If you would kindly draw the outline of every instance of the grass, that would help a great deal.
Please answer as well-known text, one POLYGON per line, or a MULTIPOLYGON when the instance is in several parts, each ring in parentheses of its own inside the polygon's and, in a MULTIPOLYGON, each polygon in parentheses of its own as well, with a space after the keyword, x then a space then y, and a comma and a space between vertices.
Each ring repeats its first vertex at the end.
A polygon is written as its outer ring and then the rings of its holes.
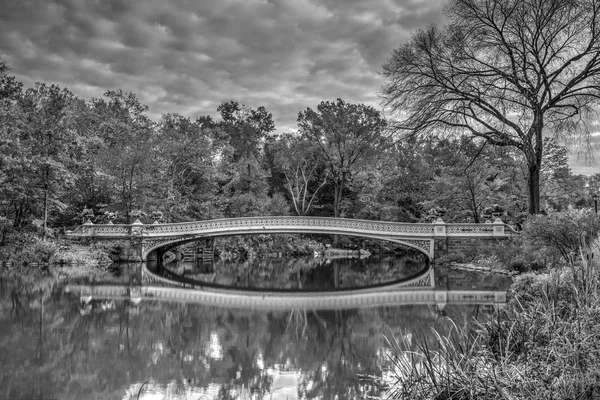
POLYGON ((485 322, 474 322, 472 326, 460 328, 453 325, 450 335, 442 335, 435 330, 433 346, 422 339, 414 343, 410 337, 386 337, 391 351, 390 387, 385 399, 433 399, 437 400, 498 399, 600 399, 600 303, 598 262, 600 242, 596 241, 589 245, 584 245, 561 268, 539 274, 526 274, 516 279, 511 290, 512 298, 505 308, 498 311, 495 317, 485 322))

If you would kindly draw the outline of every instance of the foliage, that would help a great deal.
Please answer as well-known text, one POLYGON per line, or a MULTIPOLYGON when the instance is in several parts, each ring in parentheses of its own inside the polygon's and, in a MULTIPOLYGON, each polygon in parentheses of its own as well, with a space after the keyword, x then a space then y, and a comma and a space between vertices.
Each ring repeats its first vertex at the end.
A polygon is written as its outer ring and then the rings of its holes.
POLYGON ((273 254, 281 253, 288 255, 313 255, 314 251, 323 251, 323 244, 315 240, 300 235, 284 234, 278 235, 268 235, 236 236, 221 238, 215 241, 215 252, 222 260, 245 259, 250 259, 258 257, 263 258, 273 254))
POLYGON ((551 212, 546 215, 539 215, 529 216, 523 224, 523 229, 520 234, 507 240, 475 241, 470 242, 468 246, 459 252, 440 257, 435 262, 439 264, 453 262, 473 262, 481 266, 490 266, 485 264, 493 264, 497 267, 522 272, 569 265, 581 258, 580 248, 589 246, 600 233, 600 223, 592 210, 587 209, 577 210, 570 208, 565 211, 551 212))
POLYGON ((196 220, 209 217, 216 194, 217 160, 219 153, 219 145, 214 137, 216 128, 206 128, 198 121, 194 121, 176 114, 168 114, 163 116, 158 125, 158 130, 153 138, 154 146, 157 150, 151 153, 155 170, 151 177, 155 191, 161 195, 149 198, 145 206, 156 213, 164 209, 163 218, 167 221, 173 221, 196 220))
POLYGON ((97 149, 94 175, 102 180, 108 192, 106 195, 115 210, 120 211, 124 218, 122 222, 129 223, 133 222, 130 214, 132 210, 145 207, 147 200, 145 196, 154 182, 150 178, 153 164, 152 155, 152 142, 153 124, 147 115, 148 107, 140 102, 134 94, 118 90, 104 92, 105 99, 92 99, 90 107, 97 124, 96 128, 103 145, 97 149))
POLYGON ((483 222, 482 217, 485 209, 496 203, 509 212, 507 216, 511 217, 524 211, 521 206, 524 195, 523 187, 518 183, 523 181, 521 160, 518 155, 508 149, 491 146, 485 141, 479 140, 466 136, 461 136, 453 139, 442 139, 431 144, 432 157, 435 163, 434 175, 428 183, 428 188, 430 192, 428 199, 422 202, 423 208, 441 207, 448 211, 444 215, 444 222, 483 222))
POLYGON ((260 155, 262 144, 267 135, 275 130, 275 125, 271 114, 262 105, 255 109, 240 104, 234 101, 227 103, 222 103, 216 110, 221 114, 222 120, 218 125, 226 136, 226 140, 233 149, 232 157, 234 162, 242 158, 258 158, 260 155))
MULTIPOLYGON (((150 120, 148 107, 134 94, 116 90, 106 91, 102 97, 88 100, 79 99, 67 89, 41 83, 25 90, 5 64, 0 62, 0 241, 6 247, 21 234, 56 237, 57 233, 81 224, 88 218, 95 223, 132 223, 136 212, 143 223, 153 223, 162 214, 161 223, 232 217, 290 214, 332 216, 403 222, 427 221, 429 209, 445 209, 445 222, 479 221, 484 210, 497 203, 505 210, 502 219, 516 225, 526 209, 526 163, 516 150, 467 136, 443 137, 413 137, 392 141, 388 134, 388 124, 376 109, 360 104, 350 104, 340 99, 301 112, 298 119, 299 133, 276 135, 273 116, 263 107, 252 108, 233 101, 221 104, 217 109, 220 119, 203 116, 193 119, 176 114, 163 114, 157 122, 150 120)), ((585 184, 594 188, 599 179, 573 175, 565 164, 565 150, 560 143, 545 138, 541 180, 544 205, 548 210, 567 210, 570 206, 582 208, 594 205, 585 184)), ((554 262, 551 247, 528 243, 521 260, 526 269, 534 263, 542 265, 554 262)))
POLYGON ((44 241, 35 236, 27 235, 22 237, 19 245, 15 247, 15 251, 10 258, 16 265, 26 266, 34 263, 45 264, 49 263, 55 256, 58 251, 58 245, 54 242, 48 241, 44 241))
POLYGON ((562 212, 551 212, 547 215, 540 215, 530 216, 525 223, 522 234, 525 245, 538 248, 543 251, 552 258, 553 253, 558 253, 566 263, 572 255, 577 257, 581 245, 587 246, 597 237, 600 230, 600 222, 592 210, 586 209, 581 210, 569 209, 562 212))
POLYGON ((79 265, 79 267, 84 266, 107 265, 113 263, 109 256, 110 252, 104 245, 95 245, 89 246, 74 244, 62 244, 57 252, 52 257, 51 262, 61 264, 79 265))
POLYGON ((298 124, 301 134, 308 140, 312 141, 319 148, 324 161, 328 167, 334 187, 333 211, 335 218, 343 215, 342 203, 346 196, 345 192, 347 184, 352 181, 353 175, 357 173, 361 165, 365 165, 369 159, 376 157, 378 150, 383 149, 387 142, 384 132, 386 122, 375 108, 361 104, 350 104, 340 99, 334 102, 321 102, 315 111, 309 108, 298 114, 298 124))
POLYGON ((271 146, 271 152, 273 153, 274 163, 281 171, 285 178, 286 188, 291 199, 295 210, 298 215, 307 215, 311 210, 313 204, 320 190, 327 184, 328 174, 323 162, 323 156, 315 143, 299 136, 291 134, 285 134, 278 137, 271 146))

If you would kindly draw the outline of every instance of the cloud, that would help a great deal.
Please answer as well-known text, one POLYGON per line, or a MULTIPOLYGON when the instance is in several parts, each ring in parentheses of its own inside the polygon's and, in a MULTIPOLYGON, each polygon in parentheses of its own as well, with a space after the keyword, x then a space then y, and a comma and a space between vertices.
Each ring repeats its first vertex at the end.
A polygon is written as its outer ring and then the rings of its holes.
POLYGON ((215 116, 217 106, 224 101, 235 100, 252 107, 263 105, 274 114, 278 130, 295 129, 297 113, 322 101, 340 97, 349 102, 378 106, 377 93, 382 83, 379 73, 381 64, 392 50, 408 38, 412 30, 441 20, 440 3, 436 0, 425 1, 359 0, 223 0, 215 2, 198 2, 179 0, 155 0, 140 2, 109 0, 96 1, 88 0, 4 0, 5 5, 0 16, 0 59, 8 62, 16 76, 28 87, 36 81, 56 83, 82 97, 100 97, 105 90, 119 88, 136 94, 151 109, 151 117, 157 121, 162 113, 175 112, 192 117, 209 114, 215 116))

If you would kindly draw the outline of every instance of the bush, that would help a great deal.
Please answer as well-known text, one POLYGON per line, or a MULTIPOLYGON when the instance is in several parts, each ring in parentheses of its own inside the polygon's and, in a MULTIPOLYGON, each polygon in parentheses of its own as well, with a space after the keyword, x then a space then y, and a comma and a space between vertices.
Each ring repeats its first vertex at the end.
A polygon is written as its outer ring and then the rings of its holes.
POLYGON ((593 211, 585 209, 581 210, 569 209, 562 212, 552 212, 547 215, 537 215, 529 216, 525 222, 522 234, 522 239, 525 252, 530 249, 535 261, 548 266, 548 260, 555 264, 559 255, 564 261, 568 261, 570 256, 578 253, 580 246, 589 246, 594 239, 598 237, 600 230, 600 223, 593 211))
POLYGON ((55 263, 63 263, 81 265, 107 265, 113 262, 106 249, 102 246, 85 246, 72 244, 68 246, 55 254, 51 261, 55 263))
POLYGON ((527 272, 529 269, 524 260, 520 259, 514 259, 509 265, 509 270, 511 271, 515 271, 520 273, 527 272))
POLYGON ((11 259, 16 264, 26 265, 36 263, 44 264, 49 263, 58 251, 58 246, 55 242, 47 241, 45 242, 36 236, 30 235, 21 235, 18 241, 15 245, 11 259))
POLYGON ((578 210, 571 209, 561 212, 553 212, 547 215, 539 215, 529 216, 525 223, 521 235, 505 240, 474 241, 461 255, 451 261, 485 264, 492 260, 497 260, 498 263, 506 268, 520 272, 538 271, 551 267, 560 267, 572 262, 571 260, 580 258, 579 247, 589 247, 600 231, 600 224, 594 214, 588 210, 578 210), (463 261, 459 261, 462 257, 463 261))

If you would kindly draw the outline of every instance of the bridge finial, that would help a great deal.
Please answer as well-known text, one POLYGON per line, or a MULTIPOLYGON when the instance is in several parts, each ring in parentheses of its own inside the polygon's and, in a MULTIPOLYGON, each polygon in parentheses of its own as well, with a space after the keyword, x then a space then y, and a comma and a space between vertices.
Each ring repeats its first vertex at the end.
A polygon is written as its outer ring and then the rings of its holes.
POLYGON ((93 222, 88 218, 84 224, 82 225, 93 225, 93 222))

